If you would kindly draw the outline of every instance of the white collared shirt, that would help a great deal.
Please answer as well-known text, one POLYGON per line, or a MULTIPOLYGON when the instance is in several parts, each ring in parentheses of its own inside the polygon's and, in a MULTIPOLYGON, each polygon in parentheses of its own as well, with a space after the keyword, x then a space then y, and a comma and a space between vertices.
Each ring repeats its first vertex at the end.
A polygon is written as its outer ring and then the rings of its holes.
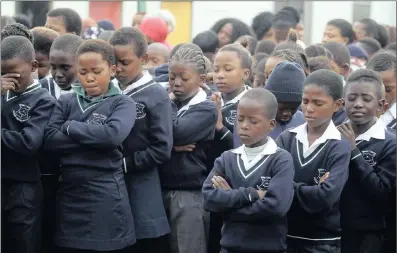
POLYGON ((241 146, 231 151, 232 152, 236 154, 240 154, 241 156, 241 160, 243 161, 244 165, 246 171, 250 170, 253 166, 259 162, 264 156, 274 154, 278 148, 277 144, 275 142, 271 137, 266 137, 268 138, 267 143, 263 146, 260 147, 264 148, 251 160, 250 161, 247 155, 246 150, 246 149, 250 149, 244 145, 241 146))
POLYGON ((143 71, 143 76, 138 80, 136 82, 129 85, 123 90, 123 94, 126 94, 134 89, 139 87, 153 80, 153 78, 149 73, 148 71, 143 71))
POLYGON ((295 128, 288 130, 291 132, 297 133, 295 137, 298 141, 302 143, 303 149, 303 157, 305 158, 309 156, 317 147, 326 142, 329 140, 341 140, 341 135, 340 133, 334 124, 332 120, 331 120, 328 126, 321 137, 315 140, 309 148, 309 145, 307 131, 307 123, 305 123, 295 128))
POLYGON ((380 120, 377 119, 376 123, 365 132, 356 137, 356 141, 368 141, 372 138, 382 140, 386 139, 385 138, 385 128, 384 123, 380 120))
POLYGON ((59 99, 60 96, 66 94, 75 92, 72 90, 74 89, 67 90, 63 90, 56 84, 55 80, 53 80, 54 84, 54 88, 55 94, 56 99, 59 99))
POLYGON ((396 119, 396 101, 384 114, 379 117, 380 121, 386 126, 395 119, 396 119))
POLYGON ((182 114, 183 112, 188 110, 190 106, 192 106, 200 103, 206 100, 207 100, 207 93, 203 90, 200 88, 199 87, 199 92, 184 106, 178 110, 178 116, 182 114))
POLYGON ((246 92, 252 88, 246 85, 244 90, 234 98, 231 100, 225 103, 222 97, 221 98, 222 107, 226 106, 230 104, 234 104, 239 101, 246 92))

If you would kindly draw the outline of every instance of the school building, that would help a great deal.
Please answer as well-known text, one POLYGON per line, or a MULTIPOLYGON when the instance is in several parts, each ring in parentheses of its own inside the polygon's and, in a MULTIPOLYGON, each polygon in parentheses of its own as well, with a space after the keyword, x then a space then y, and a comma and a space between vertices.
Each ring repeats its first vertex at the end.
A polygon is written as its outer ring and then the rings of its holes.
POLYGON ((167 40, 172 44, 188 42, 198 33, 208 29, 218 20, 226 17, 232 17, 240 19, 250 25, 254 16, 260 12, 265 11, 274 12, 287 5, 293 6, 299 10, 305 27, 305 42, 310 44, 321 41, 323 30, 327 21, 336 18, 342 18, 351 22, 368 16, 381 24, 395 26, 396 22, 396 1, 281 1, 184 1, 174 2, 145 0, 129 1, 9 1, 2 0, 1 5, 1 15, 11 15, 22 12, 29 15, 36 15, 41 24, 47 11, 53 8, 66 7, 72 8, 78 12, 82 18, 91 17, 97 20, 104 19, 111 20, 116 27, 131 25, 133 15, 139 11, 152 12, 161 9, 168 9, 175 15, 177 22, 176 29, 167 40))

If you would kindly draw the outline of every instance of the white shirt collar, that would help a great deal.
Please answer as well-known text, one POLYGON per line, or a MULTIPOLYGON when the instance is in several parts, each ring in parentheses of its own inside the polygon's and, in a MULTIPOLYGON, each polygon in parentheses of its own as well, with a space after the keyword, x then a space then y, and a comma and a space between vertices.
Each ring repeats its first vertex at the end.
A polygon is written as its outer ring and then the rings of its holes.
POLYGON ((234 104, 239 101, 246 92, 252 88, 246 85, 244 90, 234 98, 231 100, 225 103, 224 102, 223 98, 221 98, 222 107, 223 106, 230 104, 234 104))
POLYGON ((199 87, 199 92, 184 106, 178 110, 178 116, 181 112, 186 111, 189 109, 189 107, 200 103, 206 100, 207 100, 207 93, 203 90, 200 88, 199 87))
POLYGON ((379 120, 377 119, 376 123, 365 132, 362 134, 356 137, 356 141, 362 140, 369 141, 371 138, 383 140, 385 139, 385 127, 381 120, 379 120))
MULTIPOLYGON (((269 155, 276 153, 276 151, 278 147, 274 140, 270 137, 268 137, 268 140, 263 150, 258 154, 262 156, 269 155)), ((243 145, 231 151, 232 152, 236 154, 245 154, 245 149, 246 147, 243 143, 243 145)))
POLYGON ((148 71, 144 71, 143 74, 143 75, 140 79, 133 83, 128 86, 123 92, 123 94, 126 94, 132 90, 141 86, 153 80, 152 76, 150 75, 148 71))

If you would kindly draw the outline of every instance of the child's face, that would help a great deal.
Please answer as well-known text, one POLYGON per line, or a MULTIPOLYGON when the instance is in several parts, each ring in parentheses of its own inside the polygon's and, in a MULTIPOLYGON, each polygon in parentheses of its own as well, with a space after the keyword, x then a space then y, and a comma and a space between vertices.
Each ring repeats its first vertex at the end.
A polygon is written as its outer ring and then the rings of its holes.
POLYGON ((224 25, 218 33, 219 46, 220 48, 230 43, 231 38, 233 30, 233 27, 231 23, 228 23, 224 25))
POLYGON ((35 55, 36 60, 38 63, 38 75, 39 79, 45 78, 49 73, 50 71, 50 65, 49 56, 37 51, 36 50, 35 55))
POLYGON ((247 99, 242 98, 239 103, 237 111, 237 119, 238 135, 240 136, 242 143, 248 147, 254 147, 262 145, 265 141, 268 134, 275 126, 275 119, 268 119, 265 109, 264 105, 261 103, 247 99))
POLYGON ((87 95, 93 97, 99 96, 104 94, 108 91, 111 78, 115 75, 115 66, 104 60, 101 54, 93 52, 89 52, 82 54, 78 57, 77 64, 78 78, 81 84, 85 90, 87 95))
POLYGON ((254 77, 253 86, 254 88, 258 88, 265 87, 265 83, 266 79, 265 73, 261 72, 256 72, 258 73, 255 73, 254 77))
POLYGON ((154 50, 152 51, 148 51, 148 60, 145 66, 148 68, 151 68, 156 67, 165 63, 166 63, 166 57, 159 52, 158 52, 154 50))
POLYGON ((73 83, 77 82, 78 78, 77 77, 77 69, 74 55, 70 53, 65 52, 58 50, 52 50, 50 53, 50 60, 51 74, 55 81, 58 86, 62 89, 68 88, 73 83))
POLYGON ((221 51, 216 54, 213 67, 214 71, 214 82, 216 85, 219 92, 227 94, 232 92, 240 88, 245 85, 245 81, 248 80, 250 72, 249 69, 243 69, 241 60, 238 56, 237 53, 228 51, 221 51))
POLYGON ((266 63, 265 68, 265 78, 268 79, 273 70, 276 66, 278 64, 286 60, 282 59, 284 58, 276 57, 269 57, 266 63))
POLYGON ((394 103, 396 102, 396 76, 393 70, 387 70, 389 71, 384 71, 380 72, 380 75, 382 79, 382 81, 385 87, 385 95, 386 101, 389 105, 390 106, 394 103))
POLYGON ((346 45, 348 42, 348 38, 342 36, 339 28, 332 25, 327 25, 324 32, 322 42, 324 43, 332 41, 338 42, 342 43, 346 45))
POLYGON ((169 82, 170 88, 172 92, 179 101, 183 101, 187 99, 192 97, 198 91, 199 87, 205 83, 205 76, 200 74, 192 68, 188 66, 178 63, 171 63, 169 67, 169 82))
POLYGON ((365 82, 352 82, 354 83, 349 83, 345 92, 345 107, 348 118, 355 124, 360 125, 365 124, 371 121, 376 116, 378 112, 382 110, 383 100, 378 99, 375 85, 365 82))
POLYGON ((128 85, 138 77, 142 72, 142 67, 147 61, 147 53, 141 57, 137 57, 135 49, 133 45, 115 45, 114 47, 116 58, 116 77, 119 82, 124 86, 128 85))
POLYGON ((277 122, 284 122, 286 123, 290 121, 292 117, 296 112, 299 106, 299 103, 280 103, 279 101, 278 105, 278 109, 276 119, 277 122))
POLYGON ((45 22, 45 27, 53 30, 59 33, 59 35, 62 35, 67 33, 66 26, 64 20, 65 19, 61 16, 57 17, 47 17, 46 24, 45 22))
POLYGON ((17 79, 18 83, 15 87, 15 93, 23 93, 26 89, 27 87, 33 83, 33 78, 32 73, 34 73, 37 69, 37 61, 27 62, 25 60, 18 58, 15 58, 3 61, 2 59, 1 64, 1 75, 9 74, 13 73, 14 74, 18 74, 21 76, 18 78, 14 78, 17 79))
POLYGON ((342 104, 342 100, 340 99, 335 101, 324 89, 313 84, 305 86, 303 93, 301 107, 305 117, 308 126, 313 127, 317 127, 322 125, 329 121, 332 117, 335 112, 338 111, 342 104))

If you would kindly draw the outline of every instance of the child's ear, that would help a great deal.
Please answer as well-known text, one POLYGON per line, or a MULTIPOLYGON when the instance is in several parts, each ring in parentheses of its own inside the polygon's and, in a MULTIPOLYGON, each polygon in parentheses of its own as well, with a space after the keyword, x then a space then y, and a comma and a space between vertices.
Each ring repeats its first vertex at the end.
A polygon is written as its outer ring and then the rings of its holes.
POLYGON ((200 85, 204 85, 205 84, 207 79, 205 74, 201 74, 200 77, 200 85))
POLYGON ((334 112, 337 112, 342 106, 343 108, 344 102, 343 98, 339 99, 334 102, 334 112))
POLYGON ((270 119, 269 125, 270 123, 270 127, 271 129, 269 130, 273 130, 276 126, 276 121, 277 120, 273 119, 271 121, 270 119))
POLYGON ((116 65, 110 65, 110 76, 113 78, 116 74, 116 65))
POLYGON ((344 64, 343 67, 340 68, 341 73, 339 74, 345 77, 346 75, 347 77, 350 72, 350 66, 348 64, 344 64))
POLYGON ((146 52, 141 58, 141 63, 142 67, 143 65, 147 64, 148 60, 148 55, 146 52))
POLYGON ((377 110, 376 110, 378 115, 380 116, 381 115, 386 111, 387 111, 388 103, 384 100, 386 99, 381 99, 380 101, 379 99, 377 110))
POLYGON ((248 79, 249 81, 250 75, 250 70, 248 69, 244 69, 244 74, 243 78, 244 84, 248 79))
POLYGON ((35 60, 34 59, 31 63, 31 72, 36 72, 36 71, 38 68, 38 62, 35 60))

